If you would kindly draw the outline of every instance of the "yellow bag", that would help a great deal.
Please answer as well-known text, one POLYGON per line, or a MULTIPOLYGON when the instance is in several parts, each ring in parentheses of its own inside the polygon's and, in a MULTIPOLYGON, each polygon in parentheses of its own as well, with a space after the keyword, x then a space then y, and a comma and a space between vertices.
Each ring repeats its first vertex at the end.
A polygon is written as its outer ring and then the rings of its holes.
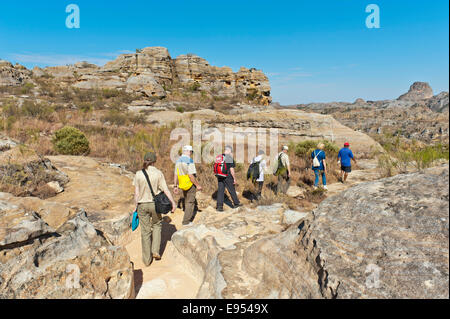
POLYGON ((179 174, 179 170, 177 167, 177 173, 179 184, 179 188, 186 191, 190 189, 191 188, 193 184, 190 179, 189 176, 190 175, 181 175, 179 174))

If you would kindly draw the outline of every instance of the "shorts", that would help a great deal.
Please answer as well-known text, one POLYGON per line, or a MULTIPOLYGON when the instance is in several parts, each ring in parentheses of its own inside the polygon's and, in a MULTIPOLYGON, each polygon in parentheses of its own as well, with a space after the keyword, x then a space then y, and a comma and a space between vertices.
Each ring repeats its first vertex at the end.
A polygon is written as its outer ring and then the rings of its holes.
POLYGON ((350 173, 351 171, 351 166, 341 166, 341 170, 347 173, 350 173))

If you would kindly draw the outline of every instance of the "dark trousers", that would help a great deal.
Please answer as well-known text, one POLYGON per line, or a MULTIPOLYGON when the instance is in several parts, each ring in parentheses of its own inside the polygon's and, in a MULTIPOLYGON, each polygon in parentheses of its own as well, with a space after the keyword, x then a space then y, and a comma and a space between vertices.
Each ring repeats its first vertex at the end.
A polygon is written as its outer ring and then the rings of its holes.
POLYGON ((257 181, 256 183, 255 181, 257 188, 257 197, 258 199, 261 198, 262 194, 262 192, 264 181, 257 181))
POLYGON ((227 189, 230 195, 234 205, 238 205, 241 203, 240 202, 237 196, 235 188, 233 183, 233 179, 231 175, 230 175, 225 178, 222 177, 218 177, 218 184, 217 203, 217 207, 219 209, 223 209, 225 187, 227 189))

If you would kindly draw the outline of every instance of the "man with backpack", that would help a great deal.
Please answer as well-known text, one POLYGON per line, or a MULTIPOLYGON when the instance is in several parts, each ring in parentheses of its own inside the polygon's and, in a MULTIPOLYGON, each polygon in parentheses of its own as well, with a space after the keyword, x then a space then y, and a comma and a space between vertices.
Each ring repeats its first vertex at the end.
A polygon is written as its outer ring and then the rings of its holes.
POLYGON ((278 177, 277 191, 278 195, 280 193, 286 194, 289 187, 290 175, 290 165, 289 158, 288 153, 287 155, 289 148, 285 144, 282 148, 282 150, 278 155, 276 160, 277 164, 276 169, 274 175, 278 177))
POLYGON ((152 165, 156 162, 156 153, 150 152, 145 154, 144 158, 143 169, 136 172, 133 184, 135 187, 135 201, 141 229, 142 257, 145 266, 148 266, 152 263, 153 259, 160 260, 160 250, 161 236, 162 218, 161 214, 156 212, 156 208, 155 199, 152 194, 152 190, 157 193, 160 191, 164 193, 170 201, 172 205, 172 213, 176 208, 176 204, 167 186, 163 173, 152 165))
POLYGON ((222 212, 223 210, 224 196, 225 188, 227 189, 230 195, 233 202, 235 208, 242 206, 237 196, 235 188, 236 183, 235 170, 234 172, 235 164, 234 160, 232 156, 232 146, 226 146, 223 154, 216 156, 214 167, 214 172, 216 177, 218 181, 217 202, 217 211, 222 212))
POLYGON ((180 156, 175 165, 174 178, 174 193, 178 195, 178 189, 181 189, 183 191, 185 206, 184 217, 182 223, 184 225, 190 225, 192 221, 193 216, 195 207, 196 195, 196 190, 201 191, 202 189, 198 182, 196 178, 196 169, 194 161, 191 157, 193 153, 193 149, 191 145, 185 145, 182 150, 182 156, 180 156))
POLYGON ((344 144, 344 148, 341 149, 338 154, 338 165, 340 162, 341 166, 341 171, 342 173, 341 178, 341 182, 344 183, 346 182, 348 175, 351 171, 351 161, 352 159, 356 165, 356 160, 350 148, 349 149, 350 144, 347 142, 345 143, 344 144))
POLYGON ((257 185, 257 199, 261 198, 264 181, 264 172, 266 168, 266 161, 264 158, 265 151, 261 150, 260 150, 257 156, 253 158, 248 170, 247 175, 247 179, 251 178, 253 183, 257 185))
POLYGON ((319 143, 316 150, 314 150, 311 154, 312 162, 312 168, 314 172, 315 176, 314 189, 317 189, 319 181, 319 175, 323 176, 322 177, 322 181, 323 187, 326 191, 328 189, 326 185, 326 174, 327 168, 325 158, 326 160, 326 156, 324 150, 323 152, 324 147, 324 143, 319 143))

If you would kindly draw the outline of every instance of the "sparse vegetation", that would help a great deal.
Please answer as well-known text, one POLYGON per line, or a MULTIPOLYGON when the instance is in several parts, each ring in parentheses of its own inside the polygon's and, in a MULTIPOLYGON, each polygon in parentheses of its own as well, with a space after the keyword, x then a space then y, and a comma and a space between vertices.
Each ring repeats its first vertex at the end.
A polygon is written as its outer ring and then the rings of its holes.
POLYGON ((382 177, 389 177, 399 173, 406 173, 412 171, 422 170, 431 167, 439 160, 449 160, 449 145, 439 143, 432 145, 424 145, 424 144, 414 140, 411 141, 389 133, 385 133, 377 138, 378 142, 382 145, 386 152, 386 154, 378 154, 378 168, 382 177))

